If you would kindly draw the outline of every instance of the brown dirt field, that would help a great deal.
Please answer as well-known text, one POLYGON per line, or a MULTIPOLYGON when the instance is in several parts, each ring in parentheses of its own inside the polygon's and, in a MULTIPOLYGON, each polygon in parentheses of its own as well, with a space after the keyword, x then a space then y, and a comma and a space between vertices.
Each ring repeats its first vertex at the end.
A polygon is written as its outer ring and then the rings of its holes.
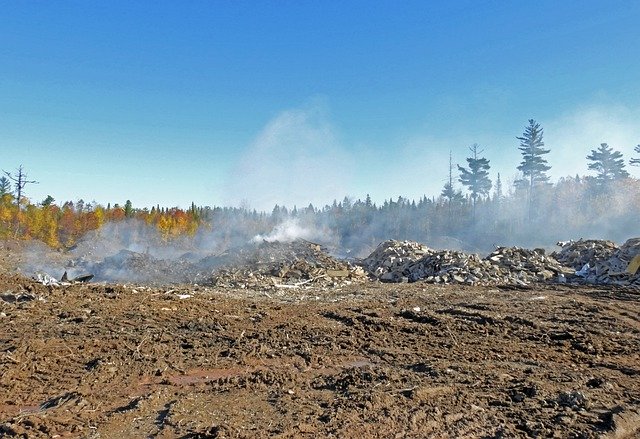
POLYGON ((640 293, 631 290, 593 287, 541 286, 519 289, 374 283, 329 289, 235 290, 190 286, 171 288, 86 284, 50 288, 9 272, 11 264, 4 260, 0 284, 0 437, 177 438, 277 437, 282 438, 344 437, 349 438, 500 437, 640 437, 640 293))

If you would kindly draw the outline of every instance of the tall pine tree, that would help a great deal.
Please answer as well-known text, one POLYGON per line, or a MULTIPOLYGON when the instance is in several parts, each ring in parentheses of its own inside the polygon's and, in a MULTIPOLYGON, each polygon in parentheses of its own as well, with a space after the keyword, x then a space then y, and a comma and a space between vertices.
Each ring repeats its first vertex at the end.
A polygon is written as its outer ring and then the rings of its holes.
POLYGON ((602 143, 597 150, 592 150, 590 155, 587 156, 587 159, 592 162, 588 164, 588 169, 596 172, 596 180, 601 184, 607 184, 613 181, 629 177, 629 173, 625 169, 625 163, 621 152, 615 150, 606 143, 602 143))
POLYGON ((551 151, 544 148, 543 131, 539 123, 530 118, 529 124, 525 129, 522 137, 516 137, 520 142, 519 149, 523 157, 521 164, 516 168, 523 173, 524 180, 528 180, 528 185, 530 192, 536 184, 548 182, 549 178, 546 173, 550 168, 546 160, 543 156, 551 151))
POLYGON ((525 187, 527 191, 528 216, 531 220, 532 212, 532 207, 536 186, 548 182, 549 178, 546 173, 550 168, 546 160, 543 156, 549 153, 550 149, 544 149, 543 130, 538 122, 530 118, 529 123, 522 136, 517 138, 520 142, 519 149, 521 152, 523 159, 517 169, 523 173, 523 179, 516 182, 516 186, 525 187))
POLYGON ((484 151, 479 149, 479 144, 473 144, 469 148, 473 156, 467 158, 468 168, 457 166, 460 173, 459 182, 466 186, 471 194, 473 205, 473 218, 475 222, 476 206, 478 197, 487 195, 492 187, 492 183, 488 176, 490 167, 489 160, 483 157, 477 157, 484 151))

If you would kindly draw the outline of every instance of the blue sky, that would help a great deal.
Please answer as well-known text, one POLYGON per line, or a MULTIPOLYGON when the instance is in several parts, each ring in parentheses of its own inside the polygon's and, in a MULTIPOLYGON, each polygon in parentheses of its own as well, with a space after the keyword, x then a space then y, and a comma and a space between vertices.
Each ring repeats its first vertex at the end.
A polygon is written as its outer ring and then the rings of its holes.
POLYGON ((531 117, 543 124, 553 178, 587 172, 585 155, 605 141, 629 156, 640 141, 640 26, 640 2, 597 1, 482 2, 474 1, 349 1, 247 1, 99 2, 95 1, 31 2, 0 1, 0 168, 11 171, 21 164, 40 184, 27 187, 27 195, 36 202, 51 194, 58 202, 81 199, 107 204, 132 200, 135 206, 167 205, 244 205, 269 210, 273 204, 323 205, 347 195, 358 198, 370 193, 376 202, 391 197, 437 195, 446 179, 449 149, 456 163, 464 164, 470 143, 479 142, 494 168, 507 182, 515 177, 519 157, 516 138, 531 117))

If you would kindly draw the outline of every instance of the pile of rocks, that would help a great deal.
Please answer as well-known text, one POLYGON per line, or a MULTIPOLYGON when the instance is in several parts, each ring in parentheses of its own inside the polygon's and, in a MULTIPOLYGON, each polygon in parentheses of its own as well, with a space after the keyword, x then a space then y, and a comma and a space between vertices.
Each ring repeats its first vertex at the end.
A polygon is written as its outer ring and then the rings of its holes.
POLYGON ((628 273, 627 268, 632 260, 640 253, 640 238, 633 238, 626 241, 624 245, 612 252, 609 258, 596 260, 588 265, 583 267, 581 275, 586 283, 607 284, 624 285, 640 287, 640 270, 635 273, 628 273))
POLYGON ((559 242, 558 245, 561 246, 561 250, 557 252, 553 252, 552 256, 563 265, 574 268, 576 270, 580 270, 588 263, 590 267, 594 267, 599 263, 609 260, 620 248, 614 242, 606 240, 582 240, 559 242))
POLYGON ((461 283, 476 284, 488 280, 488 275, 491 264, 487 261, 483 260, 476 254, 467 254, 462 252, 445 250, 427 254, 422 258, 409 265, 405 271, 405 276, 399 280, 393 279, 393 281, 404 281, 405 279, 412 282, 423 279, 427 282, 434 283, 461 283))
POLYGON ((562 274, 571 274, 576 271, 565 267, 553 258, 546 255, 543 249, 530 250, 514 247, 499 247, 485 258, 481 258, 479 255, 447 250, 436 251, 417 243, 390 241, 385 241, 368 257, 363 261, 363 265, 370 273, 381 281, 394 282, 414 282, 420 280, 432 283, 458 283, 486 285, 504 284, 525 285, 530 283, 551 280, 562 274))
POLYGON ((600 240, 582 240, 563 243, 560 251, 547 255, 543 249, 527 249, 516 247, 499 247, 485 257, 452 250, 435 250, 417 242, 388 240, 383 242, 366 258, 355 264, 332 256, 321 245, 303 240, 288 242, 261 242, 230 249, 221 254, 202 257, 196 254, 178 259, 167 260, 155 258, 148 254, 124 250, 99 262, 91 262, 84 258, 76 260, 70 267, 95 275, 95 280, 155 284, 197 284, 244 288, 296 288, 305 285, 334 286, 366 281, 371 278, 386 282, 409 282, 422 281, 441 284, 453 283, 475 285, 526 285, 536 282, 563 282, 624 285, 640 287, 640 272, 628 273, 629 264, 640 252, 640 238, 633 238, 618 248, 613 242, 600 240))
POLYGON ((375 277, 385 281, 399 281, 404 275, 405 270, 413 263, 427 255, 433 254, 435 251, 420 243, 409 241, 405 241, 387 240, 379 244, 377 247, 368 257, 361 261, 362 266, 375 277))

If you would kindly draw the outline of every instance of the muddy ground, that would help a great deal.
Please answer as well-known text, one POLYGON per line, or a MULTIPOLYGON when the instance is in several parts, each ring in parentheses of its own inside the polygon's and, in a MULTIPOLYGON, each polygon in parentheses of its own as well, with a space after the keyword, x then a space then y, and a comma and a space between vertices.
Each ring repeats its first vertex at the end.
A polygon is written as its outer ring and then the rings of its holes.
POLYGON ((286 438, 348 437, 357 438, 490 437, 638 437, 640 433, 640 292, 626 289, 542 285, 518 289, 373 283, 332 288, 274 288, 239 290, 192 286, 166 288, 85 284, 49 288, 4 270, 0 280, 0 437, 167 438, 281 437, 286 438))

